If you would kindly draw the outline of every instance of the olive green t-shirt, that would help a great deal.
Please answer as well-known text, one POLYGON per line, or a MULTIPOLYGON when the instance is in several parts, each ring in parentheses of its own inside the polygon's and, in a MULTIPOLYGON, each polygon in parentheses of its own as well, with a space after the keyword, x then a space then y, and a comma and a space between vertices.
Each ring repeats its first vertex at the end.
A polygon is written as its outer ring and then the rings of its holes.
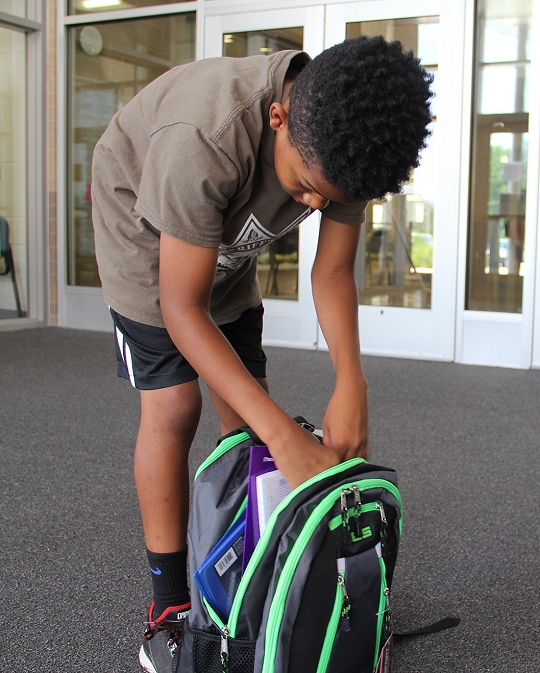
MULTIPOLYGON (((284 77, 292 59, 310 60, 304 52, 284 51, 268 56, 207 59, 173 68, 147 86, 115 115, 94 151, 92 194, 96 252, 105 300, 116 312, 133 320, 155 326, 164 326, 159 304, 158 272, 160 231, 197 246, 220 248, 211 303, 212 316, 218 325, 236 320, 243 311, 262 302, 256 273, 257 251, 304 220, 313 210, 294 201, 280 186, 273 164, 274 133, 269 124, 269 108, 273 101, 281 101, 284 77)), ((331 203, 324 212, 333 220, 353 225, 362 224, 365 204, 347 205, 331 203)))

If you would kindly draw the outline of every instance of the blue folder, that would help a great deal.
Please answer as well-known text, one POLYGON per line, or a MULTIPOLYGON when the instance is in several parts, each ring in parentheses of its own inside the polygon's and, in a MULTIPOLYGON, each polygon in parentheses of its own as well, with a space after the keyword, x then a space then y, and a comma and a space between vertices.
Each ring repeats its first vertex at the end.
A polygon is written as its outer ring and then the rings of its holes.
POLYGON ((194 579, 201 593, 223 622, 227 623, 233 599, 242 575, 242 562, 244 546, 245 520, 245 510, 220 540, 195 572, 194 579))

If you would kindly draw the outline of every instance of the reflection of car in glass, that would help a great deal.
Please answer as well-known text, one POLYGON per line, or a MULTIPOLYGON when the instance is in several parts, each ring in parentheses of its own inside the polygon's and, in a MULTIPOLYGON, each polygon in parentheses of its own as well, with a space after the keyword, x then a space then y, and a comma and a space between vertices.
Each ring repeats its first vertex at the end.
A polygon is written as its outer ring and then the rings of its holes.
MULTIPOLYGON (((507 267, 508 251, 508 238, 500 238, 499 242, 498 263, 499 267, 507 267)), ((490 259, 491 253, 491 249, 489 243, 486 248, 486 257, 490 259)))
POLYGON ((499 240, 499 266, 507 266, 506 262, 508 257, 508 238, 503 238, 499 240))
POLYGON ((433 263, 433 235, 429 233, 419 232, 412 231, 411 234, 411 260, 415 267, 422 269, 432 269, 433 263))
POLYGON ((433 235, 428 233, 415 232, 413 231, 411 235, 413 244, 416 243, 424 243, 429 245, 433 245, 433 235))

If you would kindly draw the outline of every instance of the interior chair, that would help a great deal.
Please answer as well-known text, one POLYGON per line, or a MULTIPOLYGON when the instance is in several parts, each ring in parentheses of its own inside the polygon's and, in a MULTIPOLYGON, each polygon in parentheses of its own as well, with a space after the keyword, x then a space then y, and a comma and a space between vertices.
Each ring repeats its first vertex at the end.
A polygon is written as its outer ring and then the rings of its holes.
POLYGON ((3 261, 3 268, 0 267, 0 276, 11 275, 15 298, 17 313, 18 317, 23 317, 17 284, 13 259, 9 239, 9 226, 7 220, 0 216, 0 260, 3 261))

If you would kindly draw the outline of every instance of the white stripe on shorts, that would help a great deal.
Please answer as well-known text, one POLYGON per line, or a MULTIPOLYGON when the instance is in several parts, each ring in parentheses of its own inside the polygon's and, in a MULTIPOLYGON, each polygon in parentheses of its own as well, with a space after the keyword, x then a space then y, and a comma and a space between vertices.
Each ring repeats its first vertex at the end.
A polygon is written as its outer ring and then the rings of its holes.
POLYGON ((129 346, 126 341, 125 346, 125 360, 127 367, 131 383, 134 388, 136 388, 134 375, 132 358, 131 353, 129 346))
POLYGON ((120 328, 116 327, 116 336, 120 352, 123 360, 125 361, 123 343, 124 343, 124 339, 123 335, 119 329, 120 328))

